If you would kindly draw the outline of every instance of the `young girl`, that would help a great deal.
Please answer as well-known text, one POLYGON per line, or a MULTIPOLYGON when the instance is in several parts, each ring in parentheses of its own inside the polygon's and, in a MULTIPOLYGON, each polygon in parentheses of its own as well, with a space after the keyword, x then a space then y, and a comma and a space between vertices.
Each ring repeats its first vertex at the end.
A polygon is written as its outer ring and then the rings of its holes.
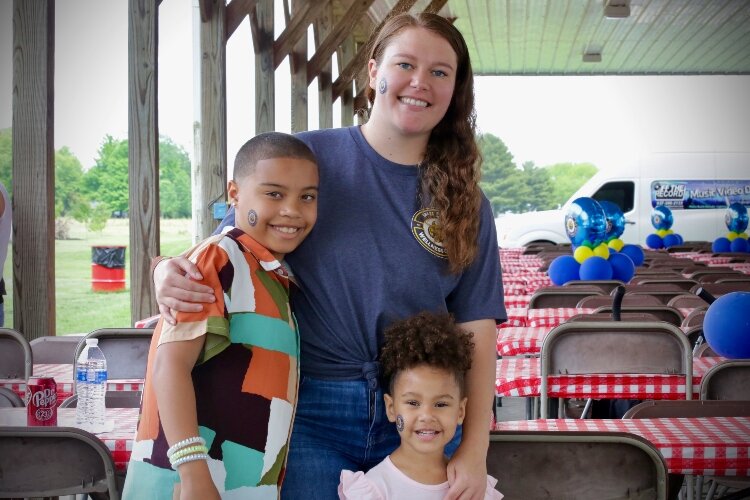
MULTIPOLYGON (((415 500, 438 500, 444 498, 449 488, 447 477, 447 459, 444 450, 464 418, 467 400, 465 393, 465 374, 470 367, 473 345, 470 334, 459 329, 448 314, 420 313, 414 317, 394 323, 385 332, 385 342, 381 356, 384 375, 389 382, 388 391, 384 396, 386 411, 389 421, 395 424, 401 440, 400 446, 380 463, 365 473, 342 470, 339 488, 339 499, 364 500, 382 500, 400 498, 415 500)), ((494 487, 498 480, 488 476, 484 499, 498 499, 504 497, 494 487)))
MULTIPOLYGON (((286 500, 335 498, 341 469, 369 471, 399 445, 399 436, 385 415, 378 359, 385 326, 424 310, 450 312, 463 330, 475 333, 471 368, 466 376, 467 406, 462 428, 447 451, 452 456, 447 470, 451 489, 446 498, 480 500, 486 487, 486 462, 489 439, 487 419, 492 410, 496 363, 496 322, 505 320, 496 231, 491 206, 478 187, 481 160, 475 138, 473 79, 467 46, 460 32, 447 19, 433 14, 399 14, 389 19, 371 41, 368 62, 370 115, 366 125, 297 134, 318 157, 322 197, 316 229, 287 259, 302 289, 291 298, 300 326, 302 379, 282 497, 286 500)), ((192 264, 182 257, 159 263, 154 273, 156 295, 163 315, 170 320, 170 310, 197 311, 214 297, 204 287, 184 277, 195 272, 192 264)), ((224 223, 234 221, 234 211, 229 211, 224 223)))
POLYGON ((317 218, 318 173, 314 156, 304 143, 287 134, 269 133, 252 138, 240 150, 235 161, 234 179, 228 182, 228 194, 237 214, 236 228, 231 227, 197 245, 186 254, 201 274, 200 282, 213 288, 215 301, 200 313, 177 313, 174 326, 160 318, 151 343, 141 412, 123 494, 124 499, 201 499, 234 498, 277 499, 284 474, 291 427, 297 401, 299 344, 297 330, 288 302, 290 278, 281 263, 286 254, 296 248, 310 232, 317 218))

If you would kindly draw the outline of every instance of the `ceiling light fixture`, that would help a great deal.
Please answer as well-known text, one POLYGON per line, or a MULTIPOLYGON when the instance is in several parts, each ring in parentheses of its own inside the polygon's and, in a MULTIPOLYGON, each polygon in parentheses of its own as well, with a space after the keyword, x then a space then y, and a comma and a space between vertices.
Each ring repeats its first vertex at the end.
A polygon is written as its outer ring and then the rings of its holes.
POLYGON ((602 56, 600 52, 584 52, 582 57, 582 61, 585 62, 601 62, 602 60, 602 56))
POLYGON ((604 16, 608 18, 626 18, 630 16, 630 0, 604 0, 604 16))

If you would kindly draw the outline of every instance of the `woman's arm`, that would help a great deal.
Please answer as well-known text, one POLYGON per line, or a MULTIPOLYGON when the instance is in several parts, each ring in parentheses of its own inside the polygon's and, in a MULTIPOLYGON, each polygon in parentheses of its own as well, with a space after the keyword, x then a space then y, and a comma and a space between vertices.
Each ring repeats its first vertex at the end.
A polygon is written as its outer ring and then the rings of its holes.
POLYGON ((445 500, 467 499, 483 500, 487 486, 487 476, 486 461, 489 442, 489 428, 495 391, 496 359, 496 331, 495 320, 485 319, 458 324, 463 330, 473 332, 474 349, 471 368, 466 374, 467 400, 466 416, 464 420, 461 444, 451 459, 448 466, 448 479, 451 485, 445 500))
POLYGON ((202 303, 211 303, 215 301, 215 297, 212 288, 195 281, 203 278, 195 264, 185 257, 180 256, 161 260, 154 268, 153 277, 156 300, 159 306, 160 313, 169 324, 174 325, 176 321, 171 311, 198 312, 203 309, 202 303))
MULTIPOLYGON (((199 435, 198 428, 195 393, 191 375, 192 370, 199 356, 205 340, 205 335, 191 340, 162 343, 157 348, 153 371, 153 385, 157 401, 160 419, 168 442, 170 446, 185 439, 199 435)), ((210 475, 206 460, 196 460, 179 465, 177 469, 180 476, 180 499, 218 499, 219 495, 210 475)))

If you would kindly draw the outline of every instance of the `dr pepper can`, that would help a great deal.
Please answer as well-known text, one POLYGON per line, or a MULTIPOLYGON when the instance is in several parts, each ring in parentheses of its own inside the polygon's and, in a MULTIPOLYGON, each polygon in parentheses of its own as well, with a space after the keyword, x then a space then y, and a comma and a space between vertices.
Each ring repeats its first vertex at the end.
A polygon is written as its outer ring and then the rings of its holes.
POLYGON ((57 399, 56 384, 53 377, 30 377, 27 384, 26 396, 27 416, 27 426, 57 426, 57 399))

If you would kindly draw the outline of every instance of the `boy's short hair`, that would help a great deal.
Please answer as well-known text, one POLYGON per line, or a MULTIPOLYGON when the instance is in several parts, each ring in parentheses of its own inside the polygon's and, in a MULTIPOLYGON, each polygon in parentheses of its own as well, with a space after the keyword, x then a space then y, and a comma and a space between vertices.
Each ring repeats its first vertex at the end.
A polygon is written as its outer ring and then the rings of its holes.
POLYGON ((254 173, 256 162, 269 159, 282 158, 295 158, 308 160, 317 166, 317 160, 308 146, 299 139, 289 134, 278 132, 268 132, 259 134, 247 141, 239 150, 235 159, 233 176, 235 180, 254 173))
POLYGON ((471 367, 474 344, 472 340, 473 334, 460 329, 450 314, 422 312, 411 317, 392 323, 384 332, 385 341, 381 354, 380 361, 389 394, 393 392, 394 379, 402 371, 421 365, 425 365, 446 370, 454 375, 462 395, 465 391, 464 375, 471 367))

